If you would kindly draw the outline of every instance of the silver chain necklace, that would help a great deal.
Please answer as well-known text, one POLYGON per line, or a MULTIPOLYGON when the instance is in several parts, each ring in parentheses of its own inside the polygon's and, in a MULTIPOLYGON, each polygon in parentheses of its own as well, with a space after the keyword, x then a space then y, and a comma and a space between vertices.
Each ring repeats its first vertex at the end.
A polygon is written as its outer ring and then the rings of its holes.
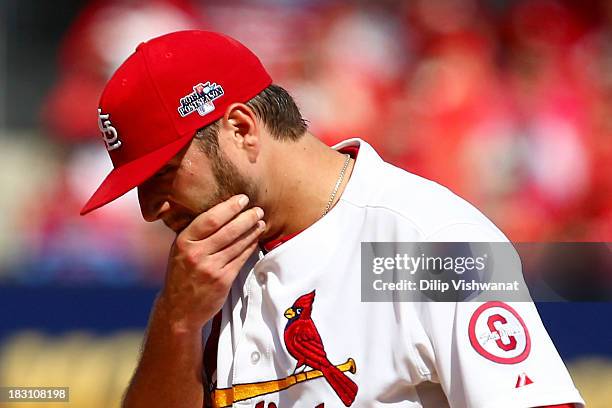
POLYGON ((325 216, 329 211, 331 207, 339 188, 342 183, 344 176, 350 162, 350 155, 346 153, 346 158, 342 169, 337 180, 328 202, 324 210, 322 215, 325 216))

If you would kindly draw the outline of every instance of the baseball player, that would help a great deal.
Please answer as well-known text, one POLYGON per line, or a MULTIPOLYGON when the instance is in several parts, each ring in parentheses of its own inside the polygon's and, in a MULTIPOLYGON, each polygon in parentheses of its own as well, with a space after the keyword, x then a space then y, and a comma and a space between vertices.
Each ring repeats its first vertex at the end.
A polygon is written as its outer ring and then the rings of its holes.
POLYGON ((147 221, 161 220, 178 234, 170 250, 166 279, 152 310, 141 358, 124 400, 124 407, 341 407, 582 407, 582 400, 531 302, 361 302, 360 246, 363 241, 386 242, 508 241, 483 214, 444 187, 385 163, 370 145, 359 139, 349 139, 330 149, 309 133, 294 100, 280 87, 276 86, 256 56, 236 40, 213 32, 183 31, 156 38, 140 45, 110 79, 99 101, 99 125, 114 168, 82 210, 85 214, 137 187, 142 214, 147 221))

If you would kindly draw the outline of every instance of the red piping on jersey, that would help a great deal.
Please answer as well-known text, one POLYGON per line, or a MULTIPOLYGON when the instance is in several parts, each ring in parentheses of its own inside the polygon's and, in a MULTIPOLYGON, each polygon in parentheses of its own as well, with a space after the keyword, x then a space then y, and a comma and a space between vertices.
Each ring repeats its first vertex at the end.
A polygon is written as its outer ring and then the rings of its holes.
MULTIPOLYGON (((262 248, 266 253, 270 251, 293 238, 304 230, 301 230, 287 235, 279 238, 261 243, 262 244, 262 248)), ((359 151, 359 146, 347 146, 338 151, 344 154, 350 154, 351 158, 356 159, 359 151)))
POLYGON ((285 242, 289 241, 289 240, 297 235, 303 231, 304 230, 301 230, 276 239, 264 242, 262 242, 262 249, 266 252, 268 252, 279 246, 285 242))
POLYGON ((355 146, 354 145, 350 146, 347 146, 338 151, 344 154, 349 154, 353 159, 357 159, 357 158, 359 151, 359 146, 355 146))

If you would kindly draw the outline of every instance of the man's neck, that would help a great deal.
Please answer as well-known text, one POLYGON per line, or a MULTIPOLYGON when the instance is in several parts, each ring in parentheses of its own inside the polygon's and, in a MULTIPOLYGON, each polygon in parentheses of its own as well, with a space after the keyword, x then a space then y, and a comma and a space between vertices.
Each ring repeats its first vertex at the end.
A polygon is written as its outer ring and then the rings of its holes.
MULTIPOLYGON (((295 142, 282 142, 272 141, 276 144, 271 151, 269 159, 268 176, 263 194, 262 206, 264 210, 267 229, 263 236, 261 241, 270 241, 302 231, 321 218, 328 203, 346 160, 346 156, 330 148, 308 132, 299 140, 295 142)), ((332 205, 336 203, 342 194, 351 174, 354 162, 352 158, 345 171, 343 180, 336 194, 332 205)))

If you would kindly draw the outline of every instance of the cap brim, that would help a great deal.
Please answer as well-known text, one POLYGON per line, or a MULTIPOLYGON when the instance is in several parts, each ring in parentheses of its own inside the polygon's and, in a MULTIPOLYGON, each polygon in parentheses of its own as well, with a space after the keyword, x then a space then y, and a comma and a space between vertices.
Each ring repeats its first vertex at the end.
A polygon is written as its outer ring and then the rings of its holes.
POLYGON ((144 182, 152 176, 177 154, 194 136, 190 134, 182 137, 173 142, 158 149, 131 162, 125 164, 111 171, 96 191, 81 210, 79 214, 84 215, 107 204, 112 201, 120 197, 144 182))

